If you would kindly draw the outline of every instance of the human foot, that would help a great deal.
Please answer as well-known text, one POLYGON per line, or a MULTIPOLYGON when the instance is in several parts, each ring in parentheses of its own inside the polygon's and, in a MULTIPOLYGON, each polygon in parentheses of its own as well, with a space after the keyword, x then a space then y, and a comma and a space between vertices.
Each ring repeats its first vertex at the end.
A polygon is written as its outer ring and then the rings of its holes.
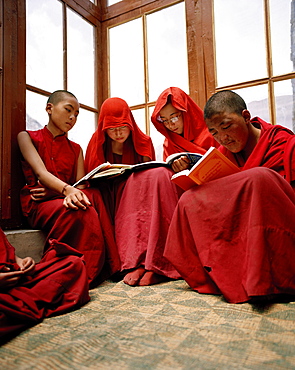
POLYGON ((134 270, 126 274, 124 278, 123 279, 124 283, 129 285, 131 286, 137 286, 140 280, 144 275, 146 271, 143 267, 141 267, 139 268, 134 270))
POLYGON ((140 286, 145 286, 157 284, 168 280, 168 279, 166 276, 160 275, 151 271, 146 271, 139 281, 138 284, 140 286))

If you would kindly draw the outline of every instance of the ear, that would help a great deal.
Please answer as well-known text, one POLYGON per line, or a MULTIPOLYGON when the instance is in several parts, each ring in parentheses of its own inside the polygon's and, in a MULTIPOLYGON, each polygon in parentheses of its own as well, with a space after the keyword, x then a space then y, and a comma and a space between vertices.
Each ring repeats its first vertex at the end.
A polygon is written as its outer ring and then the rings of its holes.
POLYGON ((251 117, 251 116, 250 112, 246 109, 245 108, 242 112, 242 116, 245 120, 246 124, 247 123, 250 121, 251 117))
POLYGON ((45 109, 48 114, 51 114, 52 113, 52 109, 53 105, 52 103, 47 103, 46 108, 45 109))

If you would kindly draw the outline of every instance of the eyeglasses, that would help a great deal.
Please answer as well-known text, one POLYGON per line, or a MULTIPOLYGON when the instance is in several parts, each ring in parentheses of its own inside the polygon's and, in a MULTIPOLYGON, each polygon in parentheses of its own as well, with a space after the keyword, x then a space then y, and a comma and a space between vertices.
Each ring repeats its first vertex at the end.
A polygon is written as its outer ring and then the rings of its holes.
POLYGON ((160 117, 158 118, 160 122, 164 124, 166 126, 170 124, 170 123, 174 123, 173 124, 177 122, 181 116, 181 113, 179 113, 179 114, 172 117, 170 119, 164 120, 161 118, 160 117))

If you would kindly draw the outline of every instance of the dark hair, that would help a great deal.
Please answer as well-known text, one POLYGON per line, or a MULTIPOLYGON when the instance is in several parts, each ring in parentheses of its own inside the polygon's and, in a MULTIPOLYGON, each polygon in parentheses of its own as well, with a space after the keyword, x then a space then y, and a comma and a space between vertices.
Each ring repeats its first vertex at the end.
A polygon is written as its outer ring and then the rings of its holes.
POLYGON ((216 93, 210 97, 205 106, 204 111, 204 119, 210 119, 213 115, 222 113, 226 111, 230 113, 235 113, 241 115, 242 111, 248 108, 247 107, 245 101, 236 93, 230 90, 223 90, 216 93))
POLYGON ((54 105, 58 104, 61 101, 65 99, 67 95, 73 97, 77 100, 76 96, 70 92, 66 90, 56 90, 50 95, 47 101, 47 104, 50 103, 54 105))

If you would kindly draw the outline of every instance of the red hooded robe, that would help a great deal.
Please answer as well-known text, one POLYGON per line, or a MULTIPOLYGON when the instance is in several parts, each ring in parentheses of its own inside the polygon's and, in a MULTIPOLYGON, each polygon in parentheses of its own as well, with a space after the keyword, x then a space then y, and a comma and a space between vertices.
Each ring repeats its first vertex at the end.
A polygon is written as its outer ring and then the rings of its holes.
POLYGON ((124 145, 122 159, 122 164, 135 164, 143 162, 142 157, 145 156, 152 160, 156 159, 155 158, 154 148, 150 137, 143 133, 139 128, 136 123, 129 107, 123 99, 117 98, 110 98, 105 100, 101 107, 97 129, 93 135, 88 145, 85 158, 85 167, 87 172, 89 172, 100 164, 108 161, 111 163, 115 163, 113 154, 111 150, 111 141, 105 131, 110 128, 114 128, 123 126, 127 126, 131 132, 130 139, 127 139, 124 145))
MULTIPOLYGON (((163 255, 165 243, 172 216, 181 192, 170 180, 173 172, 166 168, 158 168, 136 173, 128 178, 115 219, 116 239, 120 256, 122 270, 133 269, 143 265, 147 270, 173 278, 180 278, 179 274, 163 255)), ((203 112, 191 98, 179 88, 172 87, 165 90, 158 99, 151 119, 158 131, 166 136, 164 147, 164 159, 171 154, 186 151, 204 153, 211 146, 216 146, 217 144, 208 131, 203 118, 203 112), (167 102, 170 95, 173 106, 182 111, 184 126, 184 136, 179 135, 170 131, 158 120, 159 112, 167 102)))
POLYGON ((156 103, 151 119, 155 127, 161 134, 165 136, 164 147, 164 161, 169 155, 180 152, 190 152, 203 154, 212 146, 218 147, 219 146, 207 129, 203 116, 203 112, 195 102, 183 91, 177 87, 170 87, 163 91, 160 95, 156 103), (183 136, 170 131, 159 119, 159 114, 161 110, 167 103, 168 98, 171 99, 171 104, 182 113, 184 128, 183 136))

